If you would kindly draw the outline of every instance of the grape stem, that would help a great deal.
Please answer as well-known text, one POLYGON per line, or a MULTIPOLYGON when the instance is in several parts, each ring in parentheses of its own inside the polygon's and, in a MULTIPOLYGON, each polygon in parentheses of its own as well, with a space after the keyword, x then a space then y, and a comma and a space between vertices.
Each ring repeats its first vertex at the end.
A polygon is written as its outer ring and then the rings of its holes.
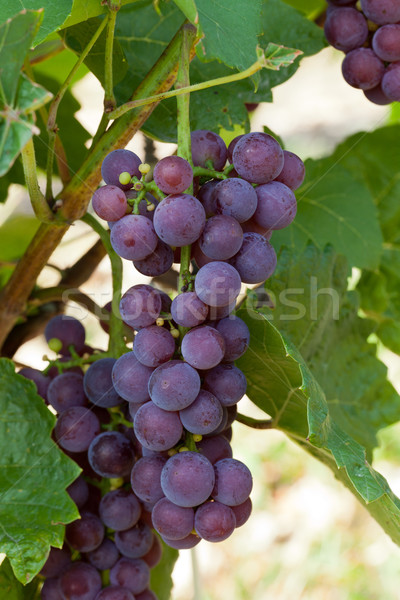
POLYGON ((21 154, 25 179, 34 213, 39 220, 45 223, 53 223, 56 218, 54 214, 51 210, 44 195, 42 193, 40 189, 37 177, 37 168, 33 140, 31 137, 23 148, 21 154))
POLYGON ((236 414, 236 421, 237 421, 249 427, 256 429, 274 429, 274 423, 273 419, 260 420, 249 417, 240 413, 236 414))
POLYGON ((104 109, 105 113, 110 112, 116 108, 116 103, 113 88, 113 52, 114 34, 117 12, 119 11, 121 4, 121 0, 115 0, 112 2, 108 2, 109 13, 108 14, 105 47, 105 63, 104 109))

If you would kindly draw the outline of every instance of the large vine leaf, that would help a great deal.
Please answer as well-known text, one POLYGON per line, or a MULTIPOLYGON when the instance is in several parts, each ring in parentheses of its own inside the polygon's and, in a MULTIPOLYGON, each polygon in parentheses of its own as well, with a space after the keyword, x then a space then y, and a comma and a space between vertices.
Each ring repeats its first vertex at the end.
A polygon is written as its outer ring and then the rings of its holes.
POLYGON ((313 19, 322 13, 326 8, 326 0, 284 0, 285 3, 293 7, 307 15, 308 18, 313 19))
POLYGON ((11 567, 9 560, 6 557, 0 565, 0 598, 7 600, 34 600, 37 598, 39 583, 38 578, 36 578, 31 582, 26 585, 24 585, 16 579, 11 567))
MULTIPOLYGON (((105 3, 98 0, 85 0, 83 3, 82 0, 74 0, 71 13, 67 20, 63 23, 61 28, 70 27, 77 24, 95 17, 99 16, 108 12, 108 8, 105 3)), ((129 4, 138 0, 121 0, 121 5, 129 4)))
MULTIPOLYGON (((39 29, 35 36, 34 43, 39 44, 49 35, 60 28, 71 12, 73 0, 58 0, 56 3, 51 0, 42 0, 39 4, 39 8, 43 10, 43 20, 39 29)), ((22 10, 38 10, 38 5, 37 0, 20 0, 17 2, 10 2, 6 0, 0 0, 0 23, 5 23, 8 19, 12 19, 22 10)))
POLYGON ((0 551, 7 555, 18 580, 25 584, 32 580, 44 564, 51 546, 62 547, 64 535, 64 525, 80 517, 77 509, 65 489, 78 475, 80 470, 76 464, 64 454, 60 450, 51 439, 51 432, 55 422, 55 418, 38 395, 34 384, 14 372, 13 363, 6 359, 0 359, 0 541, 0 551))
POLYGON ((400 500, 393 494, 384 478, 372 468, 370 462, 378 430, 398 420, 400 409, 400 398, 386 379, 386 369, 375 356, 375 347, 367 342, 371 326, 357 316, 357 306, 354 295, 345 293, 347 269, 342 259, 337 257, 329 247, 322 253, 310 245, 301 257, 295 257, 288 248, 283 250, 274 282, 269 283, 277 303, 275 311, 265 306, 255 312, 248 303, 237 314, 247 322, 251 333, 250 349, 238 362, 248 381, 248 394, 251 400, 272 418, 273 426, 283 431, 304 448, 331 468, 337 478, 349 488, 396 543, 400 543, 400 500), (316 296, 310 280, 311 272, 320 279, 322 305, 312 312, 311 299, 316 296), (337 307, 331 303, 335 296, 332 291, 336 292, 337 307), (270 322, 272 318, 279 330, 270 322), (311 286, 311 292, 304 289, 311 286))

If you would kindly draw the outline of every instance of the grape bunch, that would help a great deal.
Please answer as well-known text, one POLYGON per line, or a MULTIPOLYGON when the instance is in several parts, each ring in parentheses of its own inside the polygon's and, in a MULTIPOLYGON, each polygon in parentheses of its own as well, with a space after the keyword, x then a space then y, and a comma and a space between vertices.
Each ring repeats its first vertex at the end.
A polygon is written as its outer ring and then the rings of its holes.
POLYGON ((150 569, 161 560, 162 542, 176 549, 191 549, 201 541, 222 542, 247 521, 251 512, 252 475, 245 464, 234 458, 230 441, 238 403, 246 391, 246 376, 234 363, 247 351, 250 335, 246 323, 234 313, 242 283, 260 284, 273 274, 277 258, 269 239, 273 231, 289 226, 297 212, 294 192, 304 180, 304 164, 298 156, 283 149, 273 137, 264 133, 252 133, 236 137, 227 148, 220 135, 201 129, 191 134, 193 166, 179 156, 169 156, 156 163, 152 181, 145 181, 149 169, 132 151, 115 149, 103 160, 102 173, 105 184, 93 194, 93 210, 109 224, 111 245, 120 256, 131 261, 140 273, 153 278, 166 273, 174 263, 182 263, 178 294, 172 299, 164 292, 148 284, 132 285, 122 296, 119 309, 121 319, 133 331, 133 347, 118 357, 103 356, 85 345, 85 330, 79 321, 59 315, 49 322, 44 333, 50 347, 59 353, 59 359, 43 373, 28 368, 20 373, 35 381, 38 391, 57 414, 54 436, 56 443, 82 467, 84 473, 67 489, 79 509, 81 518, 67 526, 65 548, 52 550, 43 570, 42 600, 150 600, 156 597, 149 587, 150 569))
POLYGON ((368 100, 379 105, 384 105, 394 101, 400 102, 400 4, 398 0, 361 0, 359 4, 354 0, 328 0, 327 15, 324 28, 326 38, 330 45, 346 54, 342 64, 342 73, 346 82, 356 88, 361 89, 368 100))

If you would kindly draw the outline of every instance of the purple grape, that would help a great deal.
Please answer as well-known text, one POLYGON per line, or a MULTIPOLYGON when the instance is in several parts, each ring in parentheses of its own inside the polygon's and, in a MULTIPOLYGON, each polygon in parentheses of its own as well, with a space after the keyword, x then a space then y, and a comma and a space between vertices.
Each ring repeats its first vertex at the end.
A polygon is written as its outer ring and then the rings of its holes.
POLYGON ((161 486, 161 472, 167 460, 161 456, 145 456, 137 461, 134 466, 131 473, 131 483, 133 491, 142 501, 150 503, 155 503, 164 496, 161 486))
POLYGON ((232 449, 230 444, 228 440, 222 435, 216 435, 209 437, 205 437, 199 442, 196 445, 199 451, 214 465, 216 462, 225 458, 232 458, 232 449))
POLYGON ((57 442, 62 448, 71 452, 82 452, 88 450, 92 440, 100 433, 100 423, 98 417, 91 411, 84 407, 73 407, 63 411, 59 416, 54 431, 57 442))
POLYGON ((216 208, 214 192, 215 188, 220 181, 216 179, 212 179, 203 184, 197 194, 197 198, 202 204, 204 208, 207 217, 214 216, 216 208))
POLYGON ((68 543, 72 548, 81 552, 89 552, 97 548, 102 543, 104 536, 104 526, 97 516, 88 512, 81 513, 81 518, 71 523, 66 526, 66 539, 68 543))
POLYGON ((232 159, 233 151, 237 143, 242 136, 243 138, 243 135, 237 135, 229 144, 227 150, 227 157, 229 162, 232 163, 232 159))
POLYGON ((139 328, 146 327, 153 324, 160 315, 162 303, 160 294, 157 290, 148 285, 142 284, 138 284, 128 289, 122 297, 120 303, 120 311, 122 319, 125 323, 134 328, 139 328))
POLYGON ((59 583, 59 579, 56 577, 52 578, 46 578, 41 589, 40 596, 41 600, 64 600, 64 598, 61 594, 59 583))
POLYGON ((133 351, 139 362, 148 367, 157 367, 171 359, 175 351, 175 340, 169 331, 161 327, 155 325, 141 329, 135 336, 133 347, 133 351))
POLYGON ((250 338, 250 332, 245 322, 237 316, 232 316, 219 321, 216 325, 216 329, 223 337, 225 344, 224 362, 234 362, 244 354, 249 346, 250 338))
POLYGON ((63 343, 59 354, 70 355, 69 346, 73 346, 75 350, 78 354, 82 353, 85 343, 85 331, 83 325, 75 318, 64 315, 58 315, 54 317, 47 323, 44 334, 47 342, 54 338, 58 339, 63 343))
POLYGON ((400 21, 400 5, 398 0, 361 0, 361 8, 366 17, 376 24, 381 25, 392 23, 396 23, 400 21))
POLYGON ((241 504, 234 506, 230 506, 235 516, 236 522, 236 528, 240 527, 247 522, 248 518, 249 518, 252 511, 252 503, 249 497, 246 501, 241 504))
POLYGON ((194 292, 185 292, 187 293, 182 293, 176 296, 172 302, 171 309, 171 316, 176 323, 184 327, 194 327, 201 324, 206 320, 208 313, 208 306, 201 301, 194 292))
POLYGON ((245 394, 247 385, 245 376, 242 371, 232 364, 221 364, 206 372, 204 379, 204 387, 217 397, 222 406, 231 406, 236 404, 245 394))
POLYGON ((370 48, 361 47, 351 51, 347 54, 342 64, 342 73, 346 82, 353 87, 364 90, 375 88, 380 82, 385 70, 383 63, 370 48))
POLYGON ((292 191, 298 189, 304 181, 305 173, 305 166, 303 161, 295 153, 284 150, 284 165, 282 170, 278 176, 273 180, 283 184, 290 188, 292 191))
POLYGON ((362 46, 368 37, 368 25, 366 20, 362 14, 354 8, 350 7, 343 7, 330 12, 326 19, 324 27, 325 35, 330 45, 339 50, 346 52, 362 46))
MULTIPOLYGON (((141 521, 130 529, 122 531, 115 532, 115 544, 123 556, 130 558, 139 558, 149 551, 153 542, 153 534, 149 526, 141 521)), ((119 570, 118 563, 114 567, 115 571, 119 570)), ((144 588, 148 585, 148 581, 144 588)))
POLYGON ((131 592, 126 588, 119 586, 108 586, 102 589, 96 597, 95 600, 135 600, 135 598, 131 592))
POLYGON ((256 187, 256 193, 258 200, 257 208, 253 216, 254 221, 263 227, 274 230, 278 230, 287 227, 292 222, 296 215, 297 209, 297 205, 296 198, 292 190, 287 186, 277 181, 272 182, 256 187))
POLYGON ((149 584, 150 578, 150 572, 147 563, 141 558, 132 558, 122 557, 112 568, 110 571, 110 581, 112 584, 122 586, 134 594, 134 598, 136 599, 138 594, 145 590, 149 584))
POLYGON ((243 232, 241 227, 237 220, 232 217, 225 215, 216 215, 208 220, 202 233, 199 239, 199 244, 202 251, 205 255, 215 260, 225 260, 230 258, 237 253, 241 246, 243 237, 243 232))
POLYGON ((170 246, 159 240, 154 251, 145 258, 141 260, 135 260, 133 264, 137 271, 146 276, 153 277, 157 277, 169 271, 174 261, 174 254, 170 246))
POLYGON ((225 165, 227 157, 227 148, 222 138, 217 134, 211 131, 205 130, 194 130, 191 134, 192 159, 195 166, 207 167, 210 161, 213 169, 217 171, 221 171, 225 165))
POLYGON ((147 589, 142 592, 143 593, 137 594, 135 596, 135 600, 158 600, 157 596, 149 589, 147 589))
POLYGON ((233 151, 233 164, 240 177, 251 183, 268 183, 278 176, 283 167, 284 161, 283 150, 277 141, 271 135, 259 132, 246 134, 239 139, 233 151))
POLYGON ((219 182, 214 191, 214 197, 216 208, 216 213, 226 215, 232 217, 240 223, 247 221, 255 212, 257 205, 257 198, 255 190, 249 182, 243 179, 235 178, 230 178, 219 182))
POLYGON ((190 549, 196 546, 200 542, 201 538, 191 533, 187 537, 180 540, 172 540, 162 536, 163 541, 169 546, 176 549, 180 550, 185 549, 190 549))
POLYGON ((400 102, 400 61, 390 64, 385 73, 382 79, 382 90, 386 97, 390 100, 400 102))
POLYGON ((93 209, 98 216, 102 219, 109 222, 115 222, 125 216, 129 209, 125 194, 119 187, 112 185, 105 185, 105 186, 98 188, 95 192, 92 198, 92 203, 93 209))
POLYGON ((170 156, 162 159, 154 166, 153 178, 157 186, 166 194, 178 194, 184 192, 192 184, 193 178, 193 171, 191 166, 188 161, 178 156, 170 156))
POLYGON ((262 236, 256 233, 245 233, 243 237, 243 243, 240 250, 230 261, 240 275, 242 282, 247 283, 261 283, 270 277, 276 268, 277 260, 276 254, 272 245, 262 236))
POLYGON ((227 458, 219 461, 214 465, 215 475, 215 484, 212 493, 212 497, 219 502, 231 506, 235 506, 243 503, 250 495, 252 488, 252 476, 250 471, 246 465, 240 461, 232 458, 227 458))
POLYGON ((155 505, 152 512, 152 520, 154 528, 159 534, 170 539, 177 540, 187 537, 192 531, 194 527, 194 512, 193 508, 183 507, 178 506, 166 498, 162 498, 155 505))
MULTIPOLYGON (((155 567, 161 560, 162 556, 162 548, 161 543, 158 537, 154 535, 153 538, 153 542, 152 546, 148 552, 141 558, 149 565, 150 569, 155 567)), ((152 523, 151 521, 151 526, 153 526, 152 523)))
POLYGON ((51 547, 48 557, 40 572, 41 575, 46 578, 53 578, 59 576, 63 571, 71 562, 71 553, 65 545, 63 548, 59 549, 60 548, 51 547))
POLYGON ((74 406, 86 406, 88 402, 83 387, 83 376, 73 372, 66 372, 57 376, 53 379, 48 387, 47 395, 49 404, 59 413, 74 406))
POLYGON ((369 90, 364 90, 363 93, 367 99, 375 104, 380 105, 386 105, 391 103, 391 101, 384 93, 380 84, 376 87, 369 90))
POLYGON ((127 171, 131 176, 135 176, 140 179, 141 178, 141 174, 138 168, 142 161, 140 159, 135 153, 125 149, 117 149, 108 154, 103 161, 101 168, 102 177, 106 184, 110 185, 114 185, 124 190, 128 190, 132 187, 131 183, 124 185, 120 183, 119 178, 120 174, 127 171))
POLYGON ((85 373, 83 382, 85 392, 90 401, 94 404, 101 407, 107 408, 116 406, 120 404, 122 400, 113 385, 112 374, 113 368, 116 362, 115 358, 104 358, 98 360, 90 365, 89 369, 85 373))
POLYGON ((400 61, 400 24, 388 24, 390 25, 385 25, 379 28, 375 33, 372 40, 372 47, 375 53, 382 61, 391 62, 400 61))
POLYGON ((114 365, 112 372, 112 381, 115 389, 120 396, 131 403, 142 403, 150 399, 148 391, 148 384, 150 377, 153 372, 152 368, 147 367, 138 361, 133 351, 121 355, 114 365))
POLYGON ((128 529, 135 525, 139 520, 141 513, 141 507, 140 503, 135 495, 127 490, 123 489, 117 489, 109 492, 103 496, 99 506, 99 515, 105 526, 116 531, 128 529))
POLYGON ((156 248, 158 241, 153 225, 152 221, 146 217, 139 215, 130 214, 125 216, 115 223, 111 231, 110 239, 112 247, 119 256, 128 260, 136 261, 144 259, 150 255, 156 248))
POLYGON ((93 470, 102 477, 109 478, 114 478, 123 477, 129 475, 134 463, 134 452, 131 443, 123 434, 113 431, 103 432, 94 439, 89 448, 88 455, 89 462, 93 470))
POLYGON ((68 486, 66 490, 78 508, 82 508, 88 500, 89 496, 89 486, 81 474, 73 483, 68 486))
POLYGON ((219 261, 214 261, 200 268, 196 276, 195 283, 195 291, 198 297, 207 305, 219 307, 229 305, 236 299, 239 294, 241 286, 240 276, 236 269, 229 264, 219 261))
POLYGON ((87 560, 98 570, 108 570, 115 564, 119 557, 119 552, 114 543, 111 539, 105 538, 101 544, 97 548, 92 551, 87 553, 86 556, 87 560))
POLYGON ((47 392, 51 379, 40 371, 36 369, 28 367, 25 367, 19 370, 18 374, 34 382, 36 386, 37 392, 43 399, 47 400, 47 392))
POLYGON ((91 565, 79 561, 74 563, 59 577, 59 586, 61 593, 63 599, 74 600, 94 600, 102 586, 101 577, 98 571, 91 565))
POLYGON ((236 521, 235 516, 231 508, 219 502, 206 502, 197 508, 195 516, 195 529, 198 535, 203 539, 210 542, 220 542, 228 538, 233 532, 236 526, 236 521))
POLYGON ((157 207, 154 216, 154 227, 157 234, 161 240, 171 246, 180 247, 191 244, 197 240, 201 233, 205 225, 205 211, 202 205, 198 199, 188 194, 174 194, 166 197, 157 207))
POLYGON ((272 230, 267 229, 269 228, 262 227, 257 223, 255 221, 253 217, 247 221, 241 224, 242 229, 244 233, 257 233, 263 236, 266 240, 270 240, 272 234, 272 230))
POLYGON ((217 330, 210 326, 204 325, 192 329, 184 335, 181 346, 182 357, 194 368, 202 370, 210 369, 220 363, 224 356, 225 348, 223 337, 217 330))
POLYGON ((220 434, 224 434, 227 427, 228 419, 228 412, 227 407, 221 405, 223 413, 222 414, 222 419, 220 425, 215 429, 208 434, 206 434, 214 437, 220 434))
POLYGON ((185 429, 192 433, 204 435, 213 432, 221 423, 223 415, 223 410, 220 402, 213 394, 205 390, 201 390, 195 401, 188 407, 180 411, 179 415, 182 423, 185 429))
POLYGON ((203 253, 201 249, 198 241, 193 244, 192 249, 192 255, 198 267, 200 268, 207 264, 214 261, 203 253))
POLYGON ((165 411, 178 411, 190 405, 196 398, 200 390, 200 376, 194 368, 185 362, 178 360, 172 360, 158 367, 152 374, 149 380, 149 394, 154 404, 165 411))
POLYGON ((176 445, 181 438, 183 432, 182 425, 177 412, 167 411, 160 408, 150 401, 140 407, 135 416, 134 423, 134 431, 137 438, 142 445, 150 450, 161 451, 167 450, 176 445))
POLYGON ((230 304, 226 306, 218 307, 209 307, 209 325, 215 327, 215 321, 228 317, 236 308, 236 300, 230 304))
POLYGON ((194 507, 206 501, 210 495, 213 489, 215 481, 215 475, 213 467, 208 459, 204 456, 196 452, 188 451, 184 451, 170 457, 162 470, 161 477, 161 486, 166 497, 173 503, 183 507, 194 507))

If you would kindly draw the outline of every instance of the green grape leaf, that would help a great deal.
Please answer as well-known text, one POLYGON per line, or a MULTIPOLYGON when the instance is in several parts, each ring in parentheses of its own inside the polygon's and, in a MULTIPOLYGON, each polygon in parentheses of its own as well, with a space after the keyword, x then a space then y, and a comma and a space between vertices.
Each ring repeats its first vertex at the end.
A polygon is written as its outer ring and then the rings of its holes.
POLYGON ((262 52, 265 63, 266 68, 278 71, 283 67, 287 67, 294 62, 295 59, 303 53, 301 50, 298 50, 279 45, 273 43, 269 43, 266 49, 262 52))
POLYGON ((244 372, 248 382, 247 395, 260 408, 271 417, 273 426, 283 431, 294 441, 329 467, 337 478, 352 492, 396 543, 400 543, 400 501, 391 491, 387 482, 370 464, 378 430, 398 420, 400 398, 386 379, 386 369, 375 356, 376 348, 366 341, 372 326, 358 317, 356 295, 346 293, 347 264, 328 247, 323 253, 310 244, 300 257, 285 248, 279 259, 279 269, 267 288, 272 287, 268 303, 276 301, 275 311, 264 305, 257 311, 253 311, 255 292, 250 293, 250 300, 237 313, 248 325, 251 335, 250 348, 237 364, 244 372), (311 275, 322 278, 321 285, 326 298, 321 294, 322 304, 313 316, 311 302, 315 295, 311 275), (334 311, 332 290, 336 291, 338 302, 338 315, 334 311), (306 285, 312 292, 304 290, 306 285))
POLYGON ((177 6, 186 17, 191 23, 195 23, 197 19, 197 8, 194 0, 173 0, 177 6))
POLYGON ((326 0, 284 0, 285 3, 298 10, 304 13, 309 19, 313 20, 325 10, 326 10, 326 0))
POLYGON ((207 61, 215 59, 222 62, 228 66, 243 71, 256 61, 256 49, 258 36, 261 32, 261 23, 260 19, 262 0, 254 0, 250 3, 239 0, 231 0, 228 7, 226 3, 220 0, 196 0, 200 26, 204 35, 197 48, 197 53, 200 59, 207 61))
POLYGON ((162 557, 160 562, 155 567, 151 569, 150 588, 156 595, 159 600, 170 600, 173 584, 171 576, 175 563, 179 555, 178 551, 167 545, 160 539, 162 547, 162 557))
POLYGON ((6 220, 0 227, 0 261, 17 261, 24 253, 30 242, 34 236, 40 224, 36 218, 31 216, 21 214, 13 216, 6 220))
POLYGON ((36 600, 38 589, 40 583, 38 577, 25 586, 16 579, 12 570, 9 560, 6 557, 0 565, 0 598, 7 600, 36 600))
POLYGON ((39 3, 35 0, 20 0, 16 3, 5 0, 0 0, 0 23, 5 23, 9 19, 13 19, 22 10, 28 12, 37 11, 39 5, 41 12, 43 12, 43 20, 38 31, 35 32, 34 43, 39 44, 52 33, 58 30, 62 25, 70 14, 72 7, 72 0, 59 0, 55 3, 51 0, 43 0, 39 3))
MULTIPOLYGON (((98 0, 85 0, 83 3, 82 0, 74 0, 71 13, 67 20, 63 23, 61 28, 71 27, 72 26, 95 17, 99 16, 108 12, 107 6, 102 2, 98 0)), ((138 0, 121 0, 121 6, 132 3, 138 0)))
POLYGON ((55 418, 38 395, 34 383, 15 373, 13 363, 6 359, 0 359, 0 524, 0 551, 8 556, 16 578, 23 584, 29 583, 42 567, 47 557, 51 545, 61 548, 64 537, 64 525, 78 518, 78 511, 65 489, 79 474, 80 468, 61 451, 51 439, 51 432, 55 423, 55 418))

